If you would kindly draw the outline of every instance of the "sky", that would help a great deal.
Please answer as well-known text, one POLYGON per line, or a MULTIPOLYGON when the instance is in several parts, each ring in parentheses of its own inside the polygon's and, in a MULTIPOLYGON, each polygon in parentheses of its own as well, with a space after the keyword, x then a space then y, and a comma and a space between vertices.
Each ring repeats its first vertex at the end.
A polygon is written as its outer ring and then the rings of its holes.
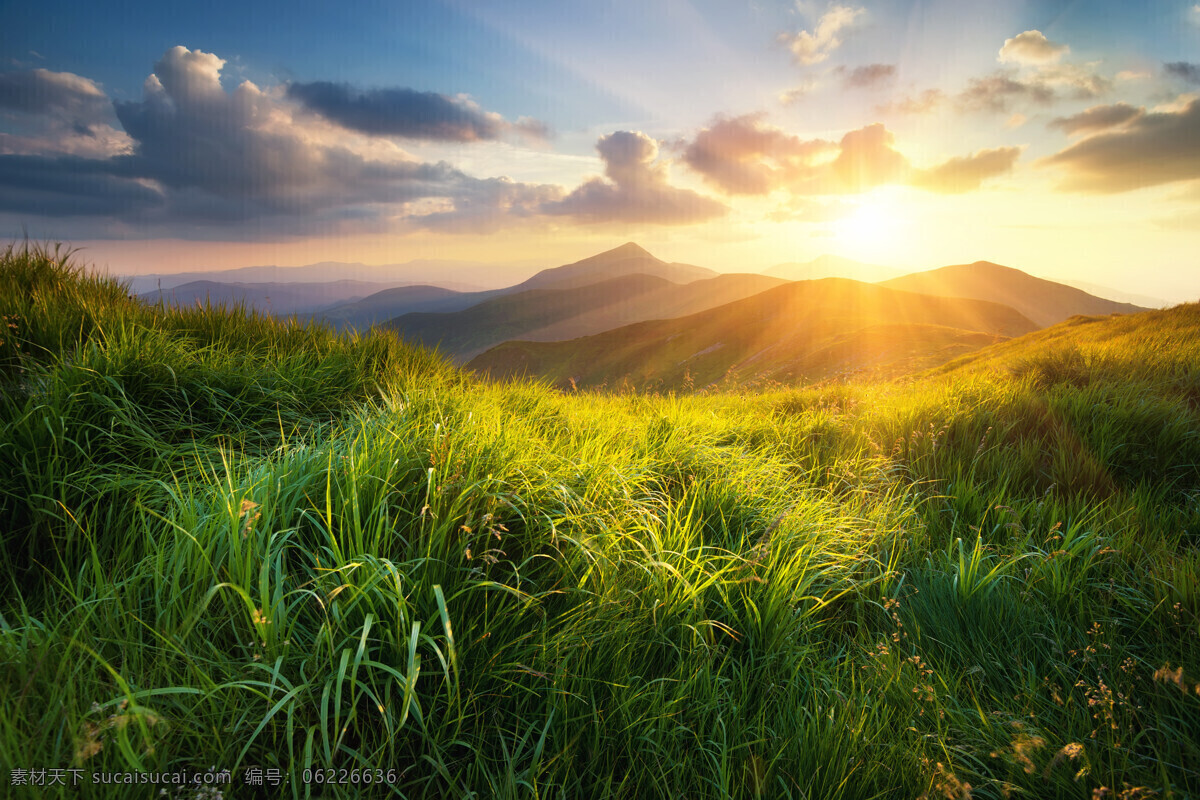
POLYGON ((1009 0, 998 4, 944 0, 649 0, 566 3, 556 0, 314 2, 91 3, 44 0, 36 3, 0 2, 0 239, 65 242, 89 262, 125 274, 332 261, 386 263, 436 258, 495 262, 498 277, 565 263, 635 240, 660 258, 727 271, 752 271, 827 254, 914 271, 986 259, 1055 280, 1086 281, 1178 302, 1200 300, 1200 3, 1176 0, 1009 0))

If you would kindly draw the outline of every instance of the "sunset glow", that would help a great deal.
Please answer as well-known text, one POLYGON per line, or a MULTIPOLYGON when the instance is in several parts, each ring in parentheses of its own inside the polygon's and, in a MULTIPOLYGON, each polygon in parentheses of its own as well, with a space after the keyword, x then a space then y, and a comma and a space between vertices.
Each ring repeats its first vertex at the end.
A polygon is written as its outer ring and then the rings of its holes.
POLYGON ((987 5, 912 1, 731 3, 699 0, 582 6, 535 0, 501 6, 450 1, 432 4, 350 5, 337 14, 273 3, 222 4, 205 15, 128 3, 118 13, 59 1, 0 10, 0 235, 71 242, 93 262, 130 274, 324 261, 391 263, 430 258, 492 261, 510 279, 635 239, 662 258, 727 271, 759 270, 828 253, 910 270, 988 259, 1056 280, 1090 280, 1179 302, 1200 297, 1200 18, 1192 2, 1170 0, 1143 7, 1125 3, 1022 2, 987 5))

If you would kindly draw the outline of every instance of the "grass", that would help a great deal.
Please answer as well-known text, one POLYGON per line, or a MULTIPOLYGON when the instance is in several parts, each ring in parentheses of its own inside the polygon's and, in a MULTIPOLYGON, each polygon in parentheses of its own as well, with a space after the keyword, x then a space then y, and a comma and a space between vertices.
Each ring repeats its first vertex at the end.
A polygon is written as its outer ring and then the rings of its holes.
MULTIPOLYGON (((115 282, 89 277, 63 251, 11 247, 0 262, 0 313, 8 327, 0 352, 0 533, 4 538, 0 608, 0 761, 14 769, 80 769, 84 773, 230 769, 229 796, 861 798, 902 797, 1188 797, 1200 791, 1200 383, 1196 307, 1055 327, 903 383, 687 396, 564 394, 533 383, 484 384, 465 377, 437 357, 380 333, 356 338, 234 309, 146 307, 115 282), (358 770, 385 783, 305 783, 305 770, 358 770), (251 768, 280 771, 281 787, 247 788, 251 768)), ((121 797, 111 785, 24 789, 7 776, 12 795, 121 797)), ((172 797, 213 797, 219 787, 166 787, 172 797)))

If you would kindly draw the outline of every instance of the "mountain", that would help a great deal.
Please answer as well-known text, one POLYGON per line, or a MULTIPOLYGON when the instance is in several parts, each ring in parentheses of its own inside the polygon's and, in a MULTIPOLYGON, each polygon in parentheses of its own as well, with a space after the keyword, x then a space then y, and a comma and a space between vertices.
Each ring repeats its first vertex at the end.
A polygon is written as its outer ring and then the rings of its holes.
POLYGON ((783 282, 779 279, 753 274, 724 274, 679 286, 661 277, 633 273, 576 288, 530 289, 490 299, 455 313, 409 313, 386 323, 407 339, 437 348, 464 361, 503 341, 516 338, 537 341, 564 340, 597 333, 644 320, 675 317, 707 309, 761 292, 783 282))
POLYGON ((1146 310, 1140 306, 1103 299, 1073 287, 1029 275, 1019 270, 980 260, 972 264, 956 265, 903 276, 879 283, 885 287, 939 296, 993 301, 1012 307, 1041 327, 1052 325, 1076 315, 1100 315, 1116 313, 1134 313, 1146 310))
POLYGON ((424 259, 395 264, 369 265, 357 262, 335 262, 329 261, 294 267, 268 266, 254 266, 224 270, 200 271, 132 276, 120 276, 121 280, 128 282, 133 293, 140 294, 160 289, 169 289, 197 281, 214 281, 220 283, 326 283, 338 281, 360 281, 392 286, 425 283, 462 291, 473 291, 498 285, 500 269, 494 264, 482 262, 424 259))
POLYGON ((785 284, 749 297, 685 317, 639 323, 592 336, 561 342, 508 341, 470 360, 468 368, 491 377, 541 376, 562 385, 572 380, 579 387, 628 384, 643 388, 684 389, 728 381, 738 384, 766 381, 791 383, 864 373, 886 376, 939 364, 974 349, 1035 330, 1038 326, 1015 310, 992 302, 921 295, 845 279, 831 278, 785 284))
POLYGON ((327 308, 315 316, 332 324, 337 328, 352 328, 363 331, 374 325, 379 325, 398 316, 415 312, 454 312, 506 293, 505 289, 473 292, 458 292, 436 286, 422 285, 413 285, 387 289, 358 300, 340 304, 327 308))
POLYGON ((241 304, 278 316, 309 313, 339 302, 357 300, 389 287, 385 284, 346 280, 318 283, 225 283, 207 280, 199 280, 166 289, 145 292, 138 296, 153 305, 163 301, 170 305, 192 305, 196 302, 229 305, 241 304))
MULTIPOLYGON (((465 292, 434 298, 425 293, 390 291, 366 298, 352 305, 330 308, 322 316, 339 327, 352 326, 360 329, 412 313, 453 313, 498 297, 538 289, 564 289, 577 288, 632 274, 641 274, 660 278, 676 284, 715 277, 718 273, 699 267, 661 261, 634 243, 628 243, 622 246, 570 264, 542 270, 523 282, 503 288, 472 292, 465 292)), ((610 326, 650 317, 636 314, 631 318, 610 326)))
POLYGON ((718 273, 705 268, 684 264, 663 262, 635 243, 630 242, 621 246, 567 265, 543 270, 512 289, 517 290, 553 288, 563 289, 577 287, 624 275, 641 274, 662 278, 676 284, 685 284, 697 280, 715 277, 718 273))
POLYGON ((878 282, 899 276, 903 273, 895 268, 859 262, 833 255, 823 255, 813 260, 805 263, 788 262, 777 264, 762 272, 763 274, 793 281, 818 279, 826 277, 843 277, 865 282, 878 282))

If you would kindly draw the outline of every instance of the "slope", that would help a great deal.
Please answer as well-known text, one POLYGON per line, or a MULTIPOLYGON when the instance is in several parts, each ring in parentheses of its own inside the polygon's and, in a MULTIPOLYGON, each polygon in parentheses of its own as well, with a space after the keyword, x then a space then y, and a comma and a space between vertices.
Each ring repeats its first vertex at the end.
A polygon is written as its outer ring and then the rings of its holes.
POLYGON ((588 337, 557 343, 507 342, 474 358, 467 367, 497 379, 529 374, 561 383, 573 379, 577 386, 630 384, 634 387, 684 389, 727 381, 737 384, 768 380, 788 383, 870 372, 879 375, 898 374, 919 363, 926 366, 955 357, 966 350, 1035 330, 1035 324, 1011 308, 984 301, 943 298, 914 294, 844 279, 832 278, 786 284, 738 301, 681 318, 640 323, 588 337))
POLYGON ((693 313, 752 295, 780 284, 780 280, 758 275, 722 275, 681 286, 655 276, 633 274, 574 288, 533 289, 493 298, 456 313, 410 313, 390 321, 386 325, 404 337, 441 350, 447 354, 466 360, 501 342, 516 338, 538 341, 564 340, 597 333, 649 319, 668 318, 693 313))
MULTIPOLYGON (((498 289, 450 294, 436 294, 421 286, 422 291, 387 290, 354 303, 328 309, 320 316, 339 327, 352 327, 361 329, 413 313, 454 313, 502 296, 533 290, 578 288, 629 275, 648 275, 678 284, 715 277, 717 273, 703 268, 661 261, 634 243, 627 244, 570 264, 542 270, 524 282, 498 289)), ((434 343, 446 339, 432 330, 428 339, 421 333, 423 341, 434 343)), ((504 316, 493 309, 487 312, 493 323, 504 321, 504 316)), ((528 329, 519 322, 512 329, 515 335, 528 329)), ((505 337, 490 340, 488 345, 503 341, 505 337)), ((637 319, 647 319, 646 315, 633 315, 637 319)), ((585 329, 590 333, 605 327, 585 329)), ((464 335, 471 340, 474 333, 464 335)))
POLYGON ((718 273, 705 268, 684 264, 663 262, 632 241, 618 247, 567 265, 543 270, 513 288, 518 291, 527 289, 556 288, 562 289, 582 286, 622 275, 643 274, 662 278, 677 284, 683 284, 702 279, 715 277, 718 273))
POLYGON ((1074 287, 1035 277, 1019 270, 984 261, 979 261, 972 264, 954 265, 884 281, 880 285, 891 288, 932 295, 994 301, 1012 307, 1041 327, 1052 325, 1079 314, 1135 313, 1146 309, 1127 303, 1121 303, 1097 297, 1074 287))

